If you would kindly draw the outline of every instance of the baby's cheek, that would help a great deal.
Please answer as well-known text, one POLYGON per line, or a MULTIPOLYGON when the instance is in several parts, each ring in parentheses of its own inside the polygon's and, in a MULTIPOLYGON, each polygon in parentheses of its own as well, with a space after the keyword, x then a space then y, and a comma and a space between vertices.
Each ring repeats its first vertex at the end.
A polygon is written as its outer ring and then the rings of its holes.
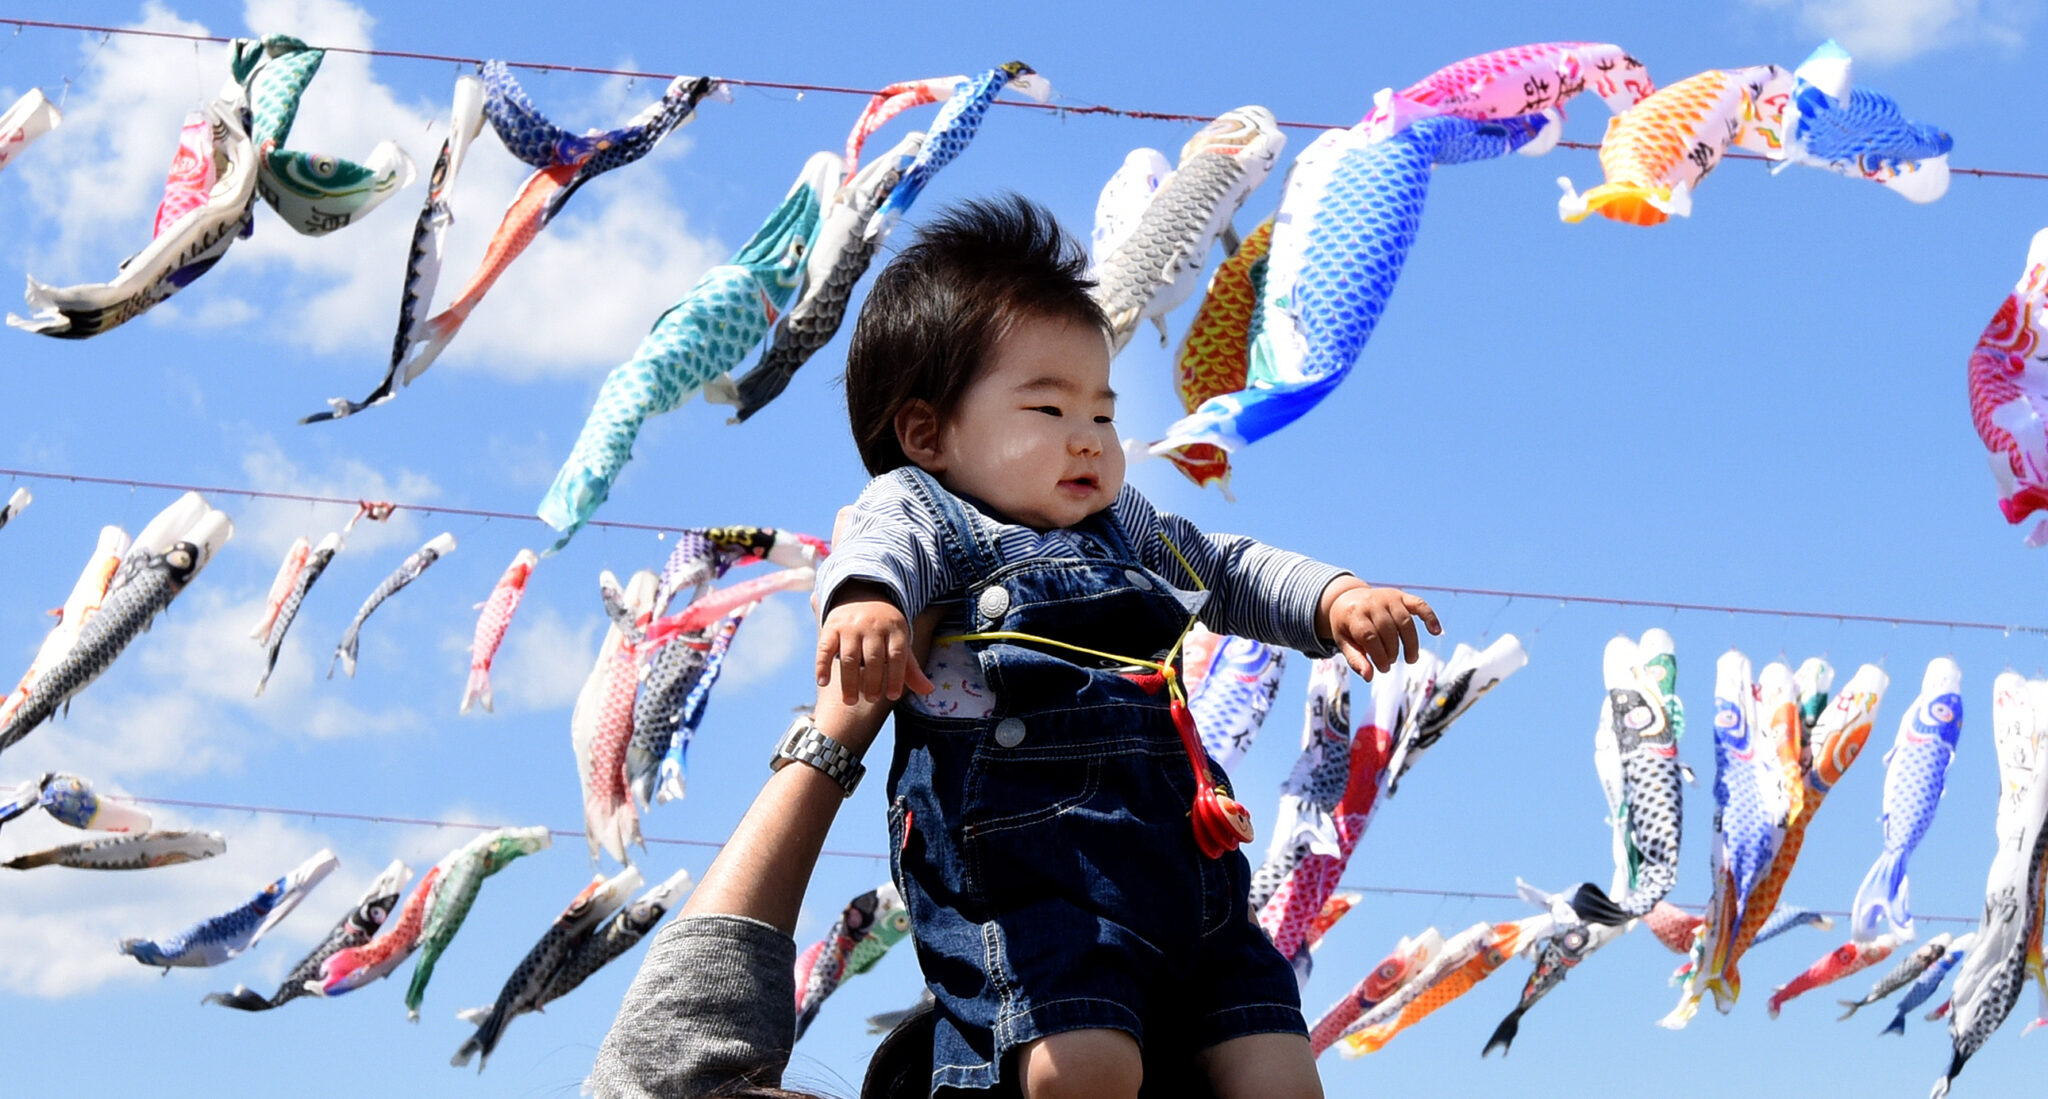
POLYGON ((1126 476, 1127 462, 1120 443, 1113 430, 1106 433, 1108 437, 1104 443, 1102 464, 1103 476, 1102 483, 1108 494, 1114 497, 1121 488, 1126 476))
POLYGON ((1028 431, 1017 431, 1003 435, 997 446, 994 461, 997 468, 1005 472, 1034 466, 1046 460, 1046 452, 1052 449, 1040 432, 1028 431))

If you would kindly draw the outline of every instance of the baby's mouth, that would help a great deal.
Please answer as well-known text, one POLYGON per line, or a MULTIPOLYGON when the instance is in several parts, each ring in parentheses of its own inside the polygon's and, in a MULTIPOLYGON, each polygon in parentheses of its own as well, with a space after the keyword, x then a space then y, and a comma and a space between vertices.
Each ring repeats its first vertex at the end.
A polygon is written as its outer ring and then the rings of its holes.
POLYGON ((1078 496, 1085 496, 1094 494, 1099 488, 1099 479, 1093 475, 1085 475, 1077 477, 1062 479, 1058 484, 1061 489, 1078 496))

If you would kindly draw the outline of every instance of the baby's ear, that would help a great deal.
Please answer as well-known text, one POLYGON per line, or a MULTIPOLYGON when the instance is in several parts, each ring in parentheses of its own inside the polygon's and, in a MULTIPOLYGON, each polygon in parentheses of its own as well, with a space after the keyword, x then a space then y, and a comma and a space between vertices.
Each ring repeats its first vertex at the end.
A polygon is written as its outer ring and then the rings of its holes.
POLYGON ((925 400, 913 399, 897 410, 893 423, 899 447, 910 461, 928 472, 938 472, 943 469, 940 444, 940 420, 933 406, 925 400))

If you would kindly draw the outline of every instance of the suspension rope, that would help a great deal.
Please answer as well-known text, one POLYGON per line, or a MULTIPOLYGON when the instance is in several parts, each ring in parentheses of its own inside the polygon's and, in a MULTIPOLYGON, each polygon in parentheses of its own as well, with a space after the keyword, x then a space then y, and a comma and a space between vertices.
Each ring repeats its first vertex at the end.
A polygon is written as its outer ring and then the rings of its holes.
MULTIPOLYGON (((332 820, 382 825, 396 825, 485 831, 509 826, 500 824, 324 810, 112 794, 102 794, 106 799, 140 805, 332 820)), ((1340 883, 1338 890, 1384 896, 1423 897, 1458 900, 1519 901, 1520 895, 1513 893, 1340 883)), ((725 841, 647 836, 642 838, 646 844, 717 849, 725 847, 725 841)), ((820 854, 840 858, 886 861, 888 855, 878 852, 825 849, 820 854)), ((1975 924, 1980 921, 1974 917, 1914 913, 1914 919, 1940 923, 1975 924)), ((555 838, 585 838, 585 831, 550 828, 548 833, 555 838)), ((1844 910, 1819 910, 1823 916, 1846 919, 1850 914, 1844 910)), ((1704 912, 1705 904, 1677 904, 1679 908, 1694 912, 1704 912)))
POLYGON ((1403 590, 1567 603, 1725 613, 1738 615, 1881 624, 1920 626, 2048 636, 2048 627, 2013 624, 1888 616, 1843 612, 1800 610, 1630 598, 1527 592, 1513 590, 1421 584, 1392 585, 1403 590))
MULTIPOLYGON (((1419 584, 1398 584, 1404 590, 1570 604, 1648 608, 1717 613, 1754 617, 1829 621, 2024 634, 2048 637, 2048 626, 1884 615, 1856 612, 1815 610, 1527 591, 1500 588, 1419 584)), ((247 498, 362 507, 364 499, 241 487, 113 477, 63 471, 0 467, 0 477, 234 496, 247 498)), ((408 502, 377 501, 377 505, 429 514, 540 523, 533 513, 408 502)), ((660 524, 594 519, 585 524, 591 527, 672 534, 695 528, 680 524, 660 524)))
MULTIPOLYGON (((0 475, 14 478, 142 488, 318 504, 335 504, 360 508, 371 502, 361 499, 231 486, 204 485, 98 476, 78 473, 8 468, 0 467, 0 475)), ((376 505, 428 514, 520 521, 541 522, 534 513, 503 511, 408 502, 375 501, 376 505)), ((592 519, 584 524, 589 527, 663 533, 672 533, 692 529, 684 526, 592 519)))
MULTIPOLYGON (((225 812, 243 812, 260 815, 339 820, 361 823, 486 831, 513 826, 504 824, 297 808, 111 794, 102 794, 103 798, 132 804, 225 812)), ((725 847, 725 841, 685 838, 643 836, 642 841, 647 844, 718 849, 725 847)), ((887 855, 880 853, 825 849, 822 854, 837 857, 886 861, 887 855)), ((586 838, 587 832, 549 827, 549 836, 557 838, 586 838)))
MULTIPOLYGON (((1128 119, 1207 124, 1218 116, 1107 106, 1062 100, 1055 103, 1008 99, 997 100, 996 105, 1055 112, 1061 115, 1095 115, 1128 119)), ((229 43, 231 37, 154 29, 0 17, 0 25, 202 43, 229 43)), ((671 81, 678 74, 536 61, 505 61, 508 67, 537 71, 671 81)), ((868 97, 879 94, 879 90, 825 84, 719 77, 714 79, 730 86, 868 97)), ((486 59, 419 51, 349 47, 320 47, 329 53, 480 66, 486 59)), ((1951 166, 1950 173, 1975 177, 2048 181, 2048 173, 1951 166)), ((1343 124, 1280 120, 1279 127, 1317 131, 1346 128, 1343 124)), ((1729 149, 1723 159, 1769 162, 1769 157, 1729 149)), ((1578 150, 1598 150, 1598 143, 1559 141, 1560 147, 1578 150)))

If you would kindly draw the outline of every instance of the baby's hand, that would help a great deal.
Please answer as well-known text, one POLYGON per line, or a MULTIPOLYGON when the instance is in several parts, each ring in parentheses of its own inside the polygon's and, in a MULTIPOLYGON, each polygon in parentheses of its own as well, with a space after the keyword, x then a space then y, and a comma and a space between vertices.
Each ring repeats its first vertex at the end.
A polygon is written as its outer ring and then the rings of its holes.
POLYGON ((1389 670, 1397 659, 1414 660, 1421 650, 1414 620, 1419 616, 1433 635, 1443 632, 1437 616, 1425 600, 1393 588, 1371 587, 1355 580, 1350 586, 1337 589, 1325 597, 1324 614, 1328 637, 1337 644, 1354 670, 1370 681, 1376 668, 1381 671, 1389 670))
POLYGON ((829 686, 836 661, 842 700, 848 706, 864 701, 899 700, 905 687, 922 695, 934 690, 912 653, 908 621, 883 587, 852 581, 839 589, 838 600, 823 621, 816 661, 817 682, 821 688, 829 686))

